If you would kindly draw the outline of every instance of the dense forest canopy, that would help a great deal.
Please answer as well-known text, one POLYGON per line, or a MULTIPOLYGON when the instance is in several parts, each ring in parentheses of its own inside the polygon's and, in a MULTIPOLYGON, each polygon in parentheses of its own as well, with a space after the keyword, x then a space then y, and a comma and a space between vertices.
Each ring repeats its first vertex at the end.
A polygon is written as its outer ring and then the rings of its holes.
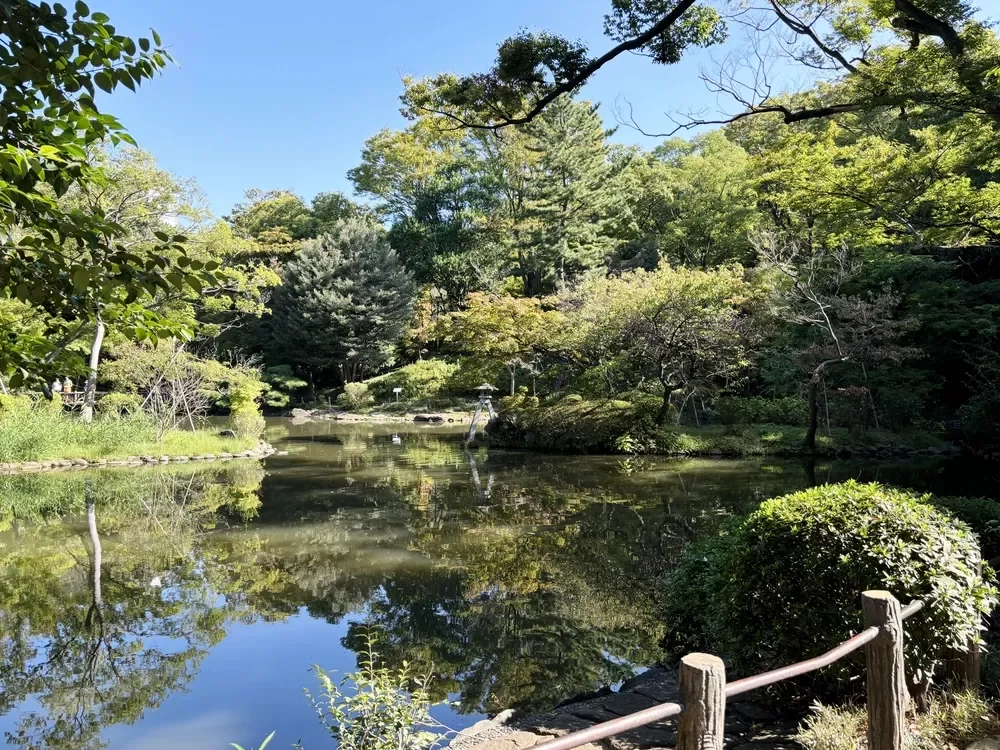
POLYGON ((325 191, 308 200, 285 190, 254 189, 221 221, 202 210, 195 185, 165 173, 94 100, 95 89, 134 88, 170 62, 160 40, 121 37, 103 13, 11 0, 0 11, 3 148, 0 170, 5 238, 0 263, 0 386, 44 390, 55 375, 86 375, 91 394, 106 377, 103 365, 144 347, 182 347, 186 356, 257 370, 268 383, 264 398, 274 407, 329 398, 356 381, 425 378, 408 396, 461 395, 484 379, 512 393, 654 401, 657 422, 701 420, 723 396, 795 397, 809 402, 811 441, 821 423, 884 430, 950 425, 977 446, 994 440, 998 408, 1000 247, 1000 40, 981 11, 952 0, 766 2, 752 8, 663 0, 613 0, 604 27, 614 46, 598 55, 554 33, 522 33, 500 43, 495 65, 487 72, 404 80, 405 128, 372 134, 349 175, 356 195, 325 191), (632 51, 668 67, 692 47, 713 47, 737 36, 755 51, 704 73, 708 86, 733 103, 721 117, 679 117, 645 148, 615 142, 614 114, 580 90, 594 73, 632 51), (813 86, 784 93, 768 76, 776 60, 789 69, 809 72, 813 86))

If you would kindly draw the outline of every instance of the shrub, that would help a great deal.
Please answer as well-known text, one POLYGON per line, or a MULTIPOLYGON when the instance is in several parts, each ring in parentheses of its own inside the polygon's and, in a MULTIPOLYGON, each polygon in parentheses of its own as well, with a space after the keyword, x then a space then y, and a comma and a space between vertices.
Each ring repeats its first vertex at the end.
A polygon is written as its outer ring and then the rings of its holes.
POLYGON ((4 394, 0 393, 0 418, 2 418, 20 413, 22 414, 31 411, 35 405, 34 399, 26 395, 22 395, 4 394))
MULTIPOLYGON (((974 740, 996 733, 1000 726, 995 707, 991 702, 971 692, 962 692, 944 696, 935 696, 927 712, 914 716, 905 728, 904 746, 909 750, 938 750, 959 746, 963 747, 974 740)), ((838 707, 816 704, 800 729, 795 739, 808 750, 857 750, 867 746, 867 713, 864 708, 850 705, 838 707)))
POLYGON ((638 410, 631 402, 613 400, 587 401, 569 395, 557 403, 539 408, 538 398, 522 395, 502 398, 497 419, 491 422, 488 431, 491 442, 501 446, 505 445, 554 452, 583 453, 613 453, 618 451, 619 440, 630 434, 636 442, 642 440, 638 410))
POLYGON ((946 511, 965 523, 977 534, 984 559, 992 560, 1000 556, 1000 502, 986 498, 952 497, 941 497, 934 500, 936 506, 946 511))
MULTIPOLYGON (((767 501, 711 542, 690 548, 678 568, 668 577, 665 603, 668 631, 665 645, 674 648, 698 648, 728 654, 739 672, 749 674, 821 653, 856 633, 860 624, 860 592, 871 589, 889 590, 904 604, 919 598, 925 602, 925 609, 907 623, 907 665, 932 675, 947 648, 963 648, 970 639, 979 637, 982 618, 995 604, 992 570, 980 576, 978 543, 967 526, 931 506, 932 498, 882 486, 852 482, 822 486, 767 501)), ((835 678, 850 677, 858 669, 846 662, 835 678)), ((826 687, 841 689, 847 684, 828 681, 826 687)))
POLYGON ((773 399, 765 398, 725 397, 718 400, 717 408, 720 422, 727 425, 742 424, 759 424, 763 423, 796 426, 805 426, 808 421, 808 405, 806 401, 795 397, 788 397, 773 399))
POLYGON ((258 436, 264 431, 265 423, 257 401, 264 389, 264 384, 259 380, 248 378, 244 378, 229 385, 228 394, 231 427, 238 437, 253 437, 258 436))
POLYGON ((118 418, 124 415, 141 413, 142 405, 142 397, 134 393, 126 393, 112 392, 103 396, 96 404, 99 413, 105 418, 118 418))
POLYGON ((447 735, 446 728, 432 717, 429 710, 432 705, 428 692, 429 678, 415 674, 405 661, 402 669, 396 670, 377 666, 378 656, 374 650, 375 637, 369 632, 366 636, 367 647, 359 658, 359 670, 346 676, 338 685, 320 667, 314 666, 322 690, 319 701, 306 691, 317 713, 341 750, 426 750, 442 745, 447 735), (341 690, 348 685, 350 690, 341 690))
POLYGON ((370 389, 372 396, 378 402, 395 400, 394 387, 402 388, 401 399, 409 400, 435 398, 446 394, 449 390, 449 383, 459 370, 459 365, 439 359, 426 359, 408 365, 366 382, 370 389))
POLYGON ((368 385, 362 382, 345 383, 344 390, 337 398, 337 404, 344 408, 356 410, 362 409, 371 405, 374 401, 368 385))
POLYGON ((287 407, 300 391, 308 387, 308 382, 294 375, 290 365, 277 365, 265 369, 262 375, 262 379, 266 385, 263 398, 266 405, 273 408, 282 408, 287 407))

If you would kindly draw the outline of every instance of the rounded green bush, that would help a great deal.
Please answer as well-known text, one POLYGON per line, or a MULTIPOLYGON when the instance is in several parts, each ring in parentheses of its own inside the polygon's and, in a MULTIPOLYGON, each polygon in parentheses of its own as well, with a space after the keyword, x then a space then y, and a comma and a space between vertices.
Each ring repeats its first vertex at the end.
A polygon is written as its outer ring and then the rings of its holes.
POLYGON ((967 524, 977 534, 984 559, 992 560, 1000 556, 1000 502, 988 498, 960 497, 936 497, 934 504, 967 524))
MULTIPOLYGON (((665 644, 674 649, 703 649, 729 655, 738 673, 746 675, 818 655, 860 631, 860 593, 872 589, 890 590, 903 605, 920 598, 926 607, 906 623, 907 668, 933 674, 948 648, 961 648, 972 638, 979 638, 982 619, 997 601, 991 569, 980 575, 979 544, 968 526, 931 506, 932 497, 872 484, 849 483, 821 486, 764 502, 757 511, 731 525, 721 536, 690 547, 679 567, 668 577, 665 601, 668 632, 665 644)), ((861 673, 848 662, 835 677, 856 677, 861 673)))
POLYGON ((404 400, 434 398, 447 394, 450 379, 459 371, 458 365, 441 359, 426 359, 410 364, 366 382, 375 400, 380 402, 394 400, 395 396, 393 389, 399 387, 403 389, 399 397, 404 400))

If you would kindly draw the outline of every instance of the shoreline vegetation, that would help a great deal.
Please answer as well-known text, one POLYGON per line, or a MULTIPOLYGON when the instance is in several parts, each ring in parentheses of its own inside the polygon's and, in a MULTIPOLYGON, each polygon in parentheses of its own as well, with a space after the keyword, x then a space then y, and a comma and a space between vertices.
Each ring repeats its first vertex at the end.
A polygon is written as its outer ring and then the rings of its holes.
MULTIPOLYGON (((603 399, 587 400, 575 394, 544 400, 522 395, 497 399, 498 418, 481 430, 472 445, 543 453, 609 455, 655 455, 673 457, 793 457, 798 456, 835 457, 944 456, 962 453, 961 448, 930 431, 912 429, 900 432, 868 430, 860 431, 839 427, 825 428, 817 435, 815 450, 805 448, 806 425, 769 422, 691 425, 687 424, 656 425, 656 407, 643 398, 632 401, 603 399)), ((397 411, 392 403, 371 405, 358 410, 344 408, 293 410, 292 418, 383 424, 423 421, 432 415, 440 416, 445 424, 469 424, 476 405, 471 401, 462 412, 452 404, 441 410, 409 404, 397 411)), ((722 418, 731 418, 724 407, 722 418)))
POLYGON ((956 446, 927 431, 911 430, 897 433, 886 431, 856 431, 834 427, 817 435, 815 449, 806 448, 805 441, 807 426, 774 423, 690 425, 659 425, 654 418, 655 412, 644 401, 602 400, 585 401, 580 396, 568 395, 555 402, 542 403, 534 397, 518 396, 501 399, 497 419, 491 422, 483 439, 491 448, 524 449, 555 453, 730 457, 772 456, 873 457, 914 454, 927 455, 952 455, 962 452, 956 446))
MULTIPOLYGON (((4 396, 0 400, 0 472, 5 473, 106 465, 117 466, 237 458, 263 457, 273 452, 273 448, 262 440, 263 419, 247 420, 238 409, 232 409, 228 425, 217 427, 201 425, 193 418, 181 425, 174 420, 157 419, 157 415, 140 409, 133 411, 109 407, 98 411, 95 419, 88 421, 64 409, 60 399, 49 400, 4 396)), ((254 405, 253 413, 259 415, 254 405)))

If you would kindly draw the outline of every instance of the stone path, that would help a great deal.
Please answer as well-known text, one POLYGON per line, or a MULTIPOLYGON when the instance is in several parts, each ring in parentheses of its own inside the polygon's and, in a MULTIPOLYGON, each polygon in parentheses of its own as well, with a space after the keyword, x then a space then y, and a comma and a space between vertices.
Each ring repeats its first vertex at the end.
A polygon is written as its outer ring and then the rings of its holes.
MULTIPOLYGON (((503 714, 492 720, 484 720, 462 732, 448 745, 453 750, 519 750, 532 747, 544 741, 665 702, 679 702, 676 671, 654 668, 625 682, 617 692, 559 707, 547 714, 513 719, 503 714)), ((742 696, 727 703, 725 749, 730 750, 801 750, 801 746, 792 739, 798 722, 781 719, 765 707, 742 696)), ((675 750, 677 738, 677 719, 672 719, 627 732, 609 739, 583 746, 583 750, 675 750)))

